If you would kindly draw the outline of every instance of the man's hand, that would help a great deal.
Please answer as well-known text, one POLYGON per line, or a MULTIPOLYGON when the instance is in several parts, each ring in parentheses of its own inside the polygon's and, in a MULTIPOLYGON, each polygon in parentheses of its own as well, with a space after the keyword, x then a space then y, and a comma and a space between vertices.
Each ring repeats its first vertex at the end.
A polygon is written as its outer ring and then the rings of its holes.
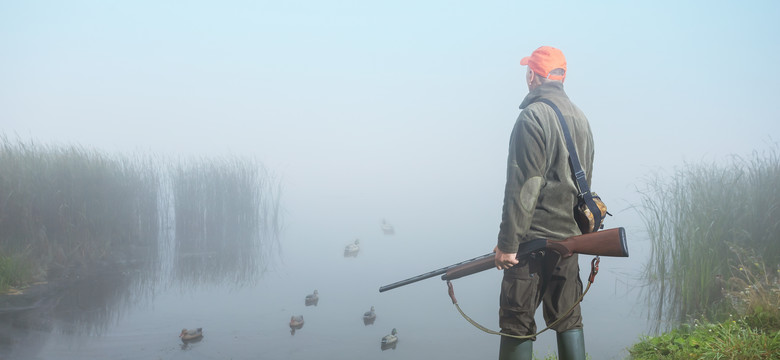
POLYGON ((495 265, 497 269, 501 270, 510 268, 519 262, 516 258, 517 254, 515 253, 507 253, 503 252, 497 247, 494 248, 495 256, 495 265))

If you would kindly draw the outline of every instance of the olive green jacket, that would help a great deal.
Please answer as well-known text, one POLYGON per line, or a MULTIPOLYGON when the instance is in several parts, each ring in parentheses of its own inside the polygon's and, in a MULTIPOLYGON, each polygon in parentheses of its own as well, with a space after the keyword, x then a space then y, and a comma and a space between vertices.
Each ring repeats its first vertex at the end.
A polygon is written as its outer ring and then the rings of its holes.
POLYGON ((520 106, 522 110, 515 124, 510 141, 503 210, 497 246, 503 252, 516 253, 520 243, 541 237, 557 240, 581 234, 575 221, 573 212, 576 205, 578 192, 570 164, 566 144, 559 121, 553 109, 546 104, 537 101, 541 98, 547 98, 558 106, 565 118, 589 184, 591 180, 594 152, 594 145, 589 123, 582 111, 573 104, 565 93, 561 82, 551 81, 536 88, 527 95, 520 106))

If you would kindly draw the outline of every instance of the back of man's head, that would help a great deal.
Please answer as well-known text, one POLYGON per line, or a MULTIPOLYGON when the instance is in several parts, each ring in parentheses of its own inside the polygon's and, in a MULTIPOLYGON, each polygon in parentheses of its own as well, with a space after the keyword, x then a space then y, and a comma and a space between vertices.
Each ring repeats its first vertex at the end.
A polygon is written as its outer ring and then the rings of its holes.
POLYGON ((536 74, 542 79, 549 80, 564 81, 567 67, 566 60, 561 50, 548 46, 542 46, 537 49, 529 56, 523 58, 520 63, 522 65, 526 65, 536 74))

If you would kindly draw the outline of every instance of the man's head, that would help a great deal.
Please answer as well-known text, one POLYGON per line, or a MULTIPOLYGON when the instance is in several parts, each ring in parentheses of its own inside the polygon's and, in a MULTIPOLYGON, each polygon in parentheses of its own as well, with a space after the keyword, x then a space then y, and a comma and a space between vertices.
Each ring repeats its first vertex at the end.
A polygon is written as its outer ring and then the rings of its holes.
POLYGON ((530 91, 547 81, 558 81, 563 82, 566 75, 566 60, 563 54, 559 49, 548 46, 542 46, 535 50, 531 55, 522 59, 520 64, 528 66, 526 78, 530 91))

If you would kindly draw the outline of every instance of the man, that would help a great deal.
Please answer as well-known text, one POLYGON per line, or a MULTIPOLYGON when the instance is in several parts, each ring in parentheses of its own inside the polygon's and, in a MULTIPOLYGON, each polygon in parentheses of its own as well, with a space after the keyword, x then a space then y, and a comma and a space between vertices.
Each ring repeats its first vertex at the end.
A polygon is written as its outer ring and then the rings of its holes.
MULTIPOLYGON (((569 99, 563 88, 567 68, 565 57, 559 49, 543 45, 519 63, 528 66, 526 76, 529 92, 520 106, 522 110, 515 124, 510 140, 507 176, 501 224, 496 248, 495 267, 504 270, 500 299, 499 324, 504 334, 527 336, 536 334, 535 311, 541 302, 545 320, 548 324, 565 317, 551 327, 557 332, 558 356, 560 360, 585 359, 584 340, 580 307, 576 303, 582 292, 577 255, 562 260, 552 252, 530 254, 516 258, 519 244, 537 238, 562 239, 581 234, 573 215, 578 193, 562 129, 554 110, 539 99, 549 99, 560 109, 571 133, 579 159, 590 183, 594 153, 592 134, 586 117, 569 99), (563 317, 573 307, 571 314, 563 317)), ((531 359, 534 337, 523 339, 501 336, 499 359, 531 359)))

